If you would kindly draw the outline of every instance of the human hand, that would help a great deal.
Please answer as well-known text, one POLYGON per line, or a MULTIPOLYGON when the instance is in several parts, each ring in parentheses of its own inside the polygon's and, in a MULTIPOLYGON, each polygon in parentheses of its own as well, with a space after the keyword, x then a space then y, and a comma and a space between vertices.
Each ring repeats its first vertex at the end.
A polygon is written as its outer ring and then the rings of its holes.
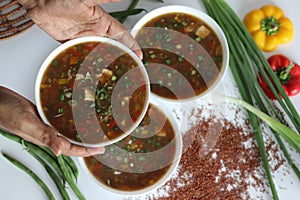
POLYGON ((0 86, 0 127, 6 130, 23 138, 23 139, 38 145, 45 146, 49 148, 57 155, 63 154, 70 156, 79 156, 83 157, 101 153, 105 152, 104 151, 104 147, 96 148, 87 148, 72 144, 64 138, 57 135, 58 133, 55 129, 43 123, 38 116, 36 109, 33 103, 16 93, 6 88, 0 86))
POLYGON ((18 0, 24 7, 34 22, 51 36, 55 39, 62 42, 68 40, 83 36, 95 35, 109 37, 117 40, 133 50, 137 55, 138 57, 142 59, 142 52, 138 44, 122 24, 112 17, 100 7, 97 5, 111 2, 115 2, 120 0, 54 0, 50 1, 32 0, 18 0))

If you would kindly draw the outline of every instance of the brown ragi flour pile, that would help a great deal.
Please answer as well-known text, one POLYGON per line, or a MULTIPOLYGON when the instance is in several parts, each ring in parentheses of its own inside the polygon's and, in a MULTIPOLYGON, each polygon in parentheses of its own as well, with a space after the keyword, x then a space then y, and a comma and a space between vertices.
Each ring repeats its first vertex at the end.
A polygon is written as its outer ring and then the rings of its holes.
MULTIPOLYGON (((251 131, 250 125, 246 118, 242 126, 225 119, 220 120, 212 115, 208 118, 201 120, 196 124, 193 124, 187 132, 183 134, 184 146, 184 150, 177 173, 166 184, 160 188, 153 194, 148 197, 151 199, 168 200, 179 199, 199 199, 203 200, 208 199, 264 199, 264 197, 257 196, 253 197, 250 196, 249 187, 254 188, 258 193, 265 194, 270 193, 267 180, 264 173, 255 137, 251 131), (207 144, 214 144, 213 141, 209 141, 207 134, 215 134, 210 130, 221 130, 220 134, 214 146, 209 149, 205 148, 207 144)), ((274 173, 284 162, 278 151, 278 147, 269 137, 266 141, 266 146, 270 160, 276 160, 275 164, 271 164, 271 168, 274 173)), ((201 117, 202 109, 193 110, 193 115, 197 115, 201 117)), ((238 117, 233 121, 238 121, 238 117)))

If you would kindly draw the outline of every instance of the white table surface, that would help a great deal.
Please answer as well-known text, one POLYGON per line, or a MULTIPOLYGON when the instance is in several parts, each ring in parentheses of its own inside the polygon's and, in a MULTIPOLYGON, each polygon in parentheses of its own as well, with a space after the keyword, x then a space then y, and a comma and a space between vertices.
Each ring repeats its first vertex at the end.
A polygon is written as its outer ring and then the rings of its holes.
MULTIPOLYGON (((34 88, 35 78, 38 71, 39 67, 49 52, 60 44, 46 34, 36 26, 19 35, 8 40, 0 41, 0 84, 12 89, 23 95, 34 102, 34 88)), ((46 196, 36 183, 26 174, 18 170, 4 159, 0 155, 0 199, 7 200, 14 200, 18 199, 27 200, 41 200, 46 199, 46 196)), ((279 0, 272 0, 268 1, 262 0, 226 0, 238 14, 242 18, 249 11, 253 9, 269 3, 275 4, 282 8, 287 16, 292 20, 295 28, 295 36, 292 42, 281 47, 271 54, 282 53, 288 56, 295 62, 300 64, 299 48, 300 44, 300 39, 299 35, 300 29, 300 14, 299 10, 300 6, 300 0, 294 0, 285 1, 279 0)), ((45 171, 21 146, 0 136, 0 151, 5 151, 12 155, 35 171, 46 183, 50 187, 57 199, 61 198, 54 184, 45 171)), ((81 171, 78 186, 85 195, 88 200, 105 199, 105 200, 122 199, 122 198, 102 189, 89 178, 86 174, 81 171)), ((281 188, 278 188, 278 192, 281 199, 295 200, 300 198, 300 182, 295 176, 291 175, 283 178, 280 173, 284 173, 284 170, 279 170, 275 175, 275 182, 280 182, 281 188)), ((151 10, 160 6, 177 4, 180 5, 185 5, 204 10, 201 0, 165 0, 164 5, 154 0, 141 0, 137 7, 151 10)), ((109 11, 126 9, 130 1, 124 0, 122 2, 109 4, 103 7, 109 11)), ((129 17, 124 25, 130 30, 140 17, 146 13, 135 16, 129 17)), ((300 95, 292 98, 298 110, 300 110, 300 95)), ((228 81, 233 83, 230 71, 228 71, 225 78, 228 85, 228 81)), ((300 164, 300 156, 295 154, 294 159, 300 164)), ((72 199, 76 199, 76 196, 69 189, 72 199)), ((267 194, 266 199, 271 198, 267 194)))

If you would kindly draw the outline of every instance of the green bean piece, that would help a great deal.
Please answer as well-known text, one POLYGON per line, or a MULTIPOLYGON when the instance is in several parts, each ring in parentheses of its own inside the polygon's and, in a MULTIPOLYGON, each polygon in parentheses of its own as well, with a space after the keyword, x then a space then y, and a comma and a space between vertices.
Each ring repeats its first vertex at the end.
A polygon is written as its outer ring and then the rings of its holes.
POLYGON ((71 179, 72 180, 75 182, 77 182, 77 178, 76 178, 74 173, 72 169, 68 163, 64 158, 63 155, 60 155, 58 160, 61 167, 63 169, 64 166, 65 168, 67 171, 67 172, 71 179), (63 163, 63 167, 61 166, 63 163))
MULTIPOLYGON (((135 9, 136 5, 138 4, 139 0, 132 0, 132 2, 128 8, 127 10, 129 11, 135 9)), ((129 16, 122 16, 121 18, 120 16, 119 22, 123 24, 127 18, 129 16)))
POLYGON ((73 172, 68 169, 70 168, 67 168, 67 164, 63 158, 62 156, 58 156, 58 160, 57 158, 60 167, 63 172, 64 175, 66 180, 67 180, 67 178, 71 179, 73 182, 75 179, 73 175, 73 172))
POLYGON ((64 176, 58 164, 58 163, 57 159, 56 159, 51 156, 39 146, 24 140, 18 136, 14 135, 15 134, 8 133, 2 130, 0 130, 0 133, 5 137, 9 139, 19 143, 23 145, 27 150, 30 150, 36 153, 40 156, 44 158, 57 172, 59 175, 59 176, 63 178, 64 176))
POLYGON ((77 181, 79 176, 79 172, 78 168, 75 163, 73 159, 72 158, 68 156, 62 155, 63 159, 64 159, 71 169, 73 173, 76 180, 77 181))
POLYGON ((50 190, 42 180, 32 171, 27 167, 18 161, 6 154, 2 152, 2 155, 9 161, 14 165, 17 167, 22 170, 33 178, 36 182, 43 190, 47 196, 49 200, 55 200, 55 198, 50 190))
POLYGON ((139 14, 144 11, 148 12, 146 11, 148 10, 142 9, 133 9, 131 10, 127 11, 129 10, 121 11, 112 12, 108 13, 113 17, 116 18, 126 16, 135 15, 139 14))
POLYGON ((75 179, 73 179, 74 177, 72 173, 71 175, 67 165, 66 164, 62 156, 58 156, 58 161, 62 170, 64 173, 66 180, 74 192, 77 196, 79 200, 84 200, 86 199, 77 186, 73 180, 75 179))
POLYGON ((19 143, 22 144, 22 140, 24 140, 22 138, 13 134, 6 132, 5 131, 0 129, 0 134, 7 138, 8 139, 10 139, 11 140, 19 143))
POLYGON ((38 161, 39 161, 42 166, 44 166, 45 169, 56 185, 60 193, 64 200, 70 200, 70 198, 62 182, 52 169, 45 161, 32 151, 27 151, 38 161))
POLYGON ((52 158, 57 159, 57 157, 48 147, 42 146, 38 146, 52 157, 52 158))
POLYGON ((59 166, 57 159, 55 159, 52 157, 46 152, 38 146, 29 142, 24 140, 24 144, 27 149, 34 152, 46 160, 57 172, 62 179, 64 176, 63 172, 62 171, 59 166))

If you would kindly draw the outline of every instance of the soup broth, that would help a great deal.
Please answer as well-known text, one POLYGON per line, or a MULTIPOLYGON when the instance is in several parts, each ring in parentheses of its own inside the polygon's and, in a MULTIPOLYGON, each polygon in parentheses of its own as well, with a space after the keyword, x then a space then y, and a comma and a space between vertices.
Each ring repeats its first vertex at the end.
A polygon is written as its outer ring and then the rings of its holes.
POLYGON ((50 124, 58 130, 64 136, 75 141, 89 143, 93 144, 108 141, 119 137, 131 128, 138 118, 142 118, 141 114, 146 105, 147 92, 146 89, 146 79, 136 61, 127 53, 115 46, 101 42, 85 42, 70 47, 54 58, 43 75, 40 87, 40 96, 42 108, 45 115, 50 124))
POLYGON ((218 37, 208 24, 192 15, 181 13, 170 13, 161 15, 153 19, 144 25, 137 33, 136 38, 142 49, 144 54, 143 62, 149 74, 151 85, 151 91, 157 95, 169 99, 188 99, 199 95, 206 91, 215 81, 218 77, 222 68, 223 56, 221 43, 218 37))
POLYGON ((104 154, 84 158, 84 161, 88 169, 96 179, 109 187, 123 191, 134 191, 146 188, 154 184, 162 178, 166 174, 169 169, 171 164, 174 160, 176 148, 175 131, 170 122, 162 112, 156 107, 151 104, 143 120, 137 129, 130 135, 121 141, 106 147, 106 150, 104 154))

